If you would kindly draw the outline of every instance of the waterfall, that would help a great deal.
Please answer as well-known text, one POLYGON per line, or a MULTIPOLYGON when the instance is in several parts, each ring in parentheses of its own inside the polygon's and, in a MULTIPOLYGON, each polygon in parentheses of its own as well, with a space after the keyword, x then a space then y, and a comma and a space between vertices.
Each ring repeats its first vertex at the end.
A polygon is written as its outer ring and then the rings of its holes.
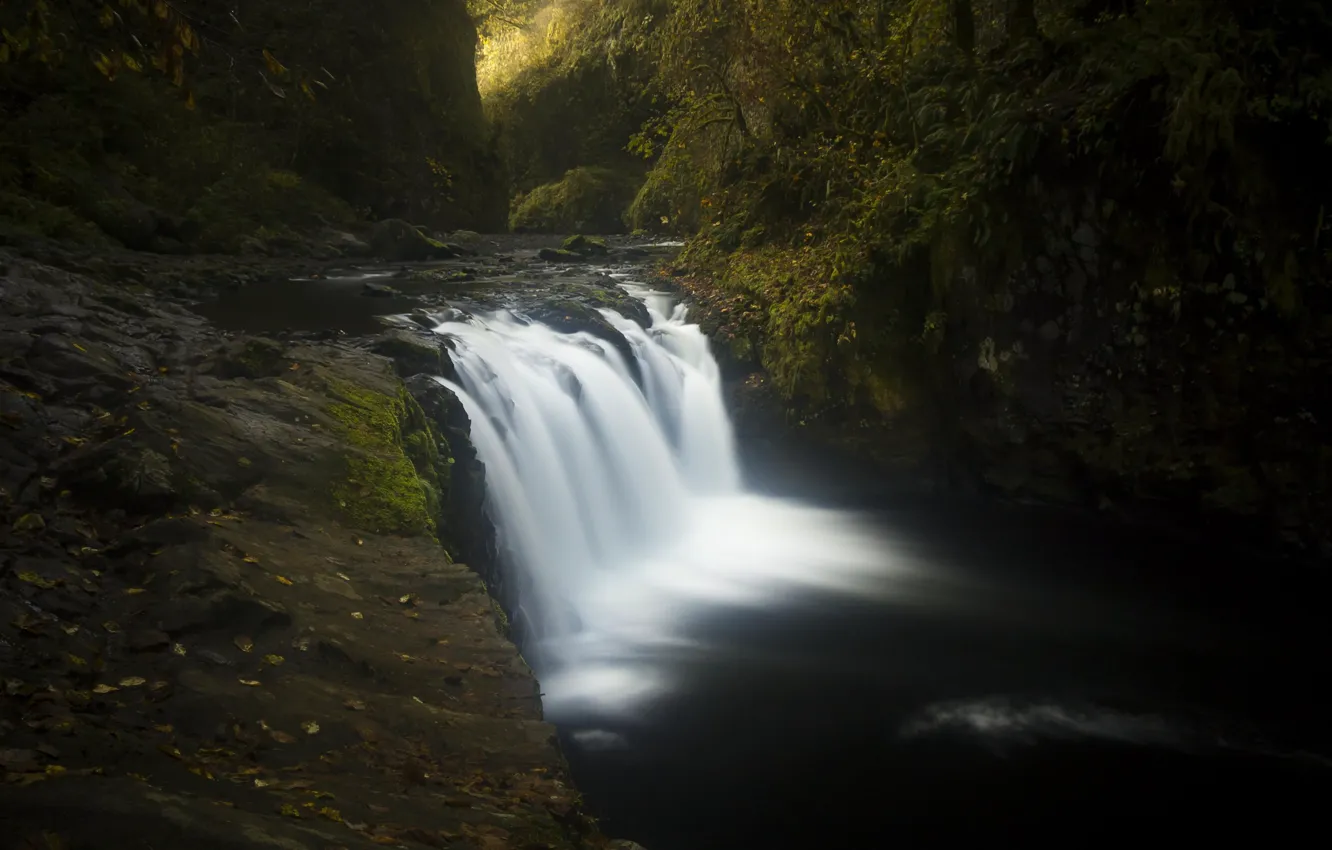
POLYGON ((458 385, 438 379, 459 396, 472 422, 472 439, 486 471, 487 496, 509 575, 517 574, 519 590, 514 619, 524 638, 524 652, 542 680, 548 714, 570 699, 629 700, 650 690, 641 656, 649 647, 688 644, 681 624, 710 606, 754 604, 797 587, 866 593, 885 567, 879 542, 847 515, 756 496, 744 491, 732 427, 724 405, 719 367, 700 328, 688 322, 683 304, 666 311, 658 293, 650 293, 651 326, 646 329, 609 310, 601 315, 627 339, 638 368, 630 369, 618 348, 588 332, 562 333, 506 311, 442 324, 435 332, 450 339, 458 385), (636 664, 618 664, 630 655, 636 664))

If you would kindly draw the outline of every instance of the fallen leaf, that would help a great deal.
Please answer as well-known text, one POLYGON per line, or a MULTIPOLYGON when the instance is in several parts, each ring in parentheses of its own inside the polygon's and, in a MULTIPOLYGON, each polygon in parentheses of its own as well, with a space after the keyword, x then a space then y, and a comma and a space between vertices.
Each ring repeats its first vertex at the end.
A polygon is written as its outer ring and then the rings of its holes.
POLYGON ((254 786, 257 788, 263 788, 268 787, 271 783, 267 780, 260 778, 256 777, 253 781, 254 786))
POLYGON ((43 589, 50 589, 57 586, 57 582, 46 579, 31 571, 19 572, 17 576, 20 580, 43 589))
POLYGON ((105 684, 98 684, 92 690, 94 694, 106 694, 114 692, 120 689, 117 687, 105 684))
POLYGON ((234 638, 233 641, 234 645, 243 652, 247 653, 252 651, 254 647, 253 641, 249 636, 241 635, 234 638))
POLYGON ((281 656, 273 654, 264 655, 264 661, 273 666, 280 666, 286 660, 281 656))
POLYGON ((182 754, 179 749, 170 745, 164 744, 158 746, 158 750, 176 759, 182 759, 182 754))
POLYGON ((136 595, 141 594, 145 592, 144 588, 135 587, 126 589, 125 593, 128 595, 136 595))
POLYGON ((251 687, 256 687, 261 686, 261 682, 257 680, 239 679, 239 683, 246 686, 251 687))
POLYGON ((257 564, 259 563, 259 559, 253 556, 247 555, 242 558, 243 563, 257 564))
POLYGON ((290 734, 277 730, 270 731, 270 735, 276 742, 287 744, 294 743, 296 739, 290 734))
POLYGON ((349 698, 344 702, 344 706, 350 710, 359 711, 365 710, 366 704, 359 700, 349 698))
POLYGON ((287 578, 279 575, 275 577, 278 582, 286 586, 291 586, 295 583, 287 578))
POLYGON ((147 680, 142 677, 127 677, 119 681, 120 687, 137 687, 146 684, 147 680))
POLYGON ((184 657, 187 653, 187 649, 182 645, 184 644, 176 643, 172 645, 172 651, 175 655, 184 657))
POLYGON ((154 728, 157 731, 163 734, 171 734, 174 730, 173 726, 169 724, 162 724, 160 725, 155 725, 154 728))
POLYGON ((280 814, 290 817, 299 819, 301 816, 298 809, 290 804, 283 804, 279 809, 280 814))
POLYGON ((348 582, 352 580, 347 576, 340 572, 335 574, 338 578, 348 582))
POLYGON ((106 621, 103 625, 104 630, 112 634, 120 633, 121 629, 119 625, 113 621, 106 621))
POLYGON ((302 728, 307 734, 312 735, 316 734, 321 730, 319 725, 316 721, 310 720, 312 721, 307 721, 302 724, 302 728))
POLYGON ((364 619, 363 613, 359 612, 352 612, 351 616, 355 619, 360 620, 364 619))

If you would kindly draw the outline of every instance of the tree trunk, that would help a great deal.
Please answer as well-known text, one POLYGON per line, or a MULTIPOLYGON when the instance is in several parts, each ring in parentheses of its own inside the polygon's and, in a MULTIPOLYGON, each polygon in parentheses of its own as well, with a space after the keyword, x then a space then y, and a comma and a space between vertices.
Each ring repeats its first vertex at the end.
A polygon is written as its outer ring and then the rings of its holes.
POLYGON ((975 22, 971 0, 952 0, 955 43, 960 50, 969 56, 973 55, 975 50, 975 22))
POLYGON ((1035 12, 1035 0, 1012 0, 1010 8, 1008 26, 1008 41, 1015 42, 1037 37, 1039 33, 1035 12))

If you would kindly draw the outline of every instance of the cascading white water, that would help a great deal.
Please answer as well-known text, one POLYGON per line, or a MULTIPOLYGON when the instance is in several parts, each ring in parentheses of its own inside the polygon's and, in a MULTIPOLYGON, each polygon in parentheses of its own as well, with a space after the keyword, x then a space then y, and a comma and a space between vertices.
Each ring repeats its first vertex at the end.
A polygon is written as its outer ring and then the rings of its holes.
POLYGON ((452 355, 461 386, 439 379, 460 397, 472 422, 472 439, 486 470, 488 499, 510 567, 522 573, 517 615, 528 638, 524 650, 541 677, 548 716, 590 700, 600 708, 627 704, 654 684, 641 659, 646 647, 687 644, 683 623, 710 607, 759 603, 799 587, 869 594, 886 572, 882 543, 847 515, 747 494, 743 489, 732 428, 724 406, 719 368, 699 327, 689 324, 683 305, 664 315, 661 301, 645 297, 653 320, 649 330, 609 310, 602 314, 630 342, 641 384, 614 345, 587 333, 560 333, 508 313, 440 325, 435 331, 454 340, 452 355))

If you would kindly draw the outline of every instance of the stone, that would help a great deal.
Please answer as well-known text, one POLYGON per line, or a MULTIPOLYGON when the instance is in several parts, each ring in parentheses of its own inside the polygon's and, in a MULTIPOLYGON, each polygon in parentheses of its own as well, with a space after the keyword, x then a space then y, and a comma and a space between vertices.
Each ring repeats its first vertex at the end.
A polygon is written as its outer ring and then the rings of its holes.
POLYGON ((439 338, 432 335, 426 336, 403 329, 393 329, 384 334, 373 346, 374 351, 393 360, 398 374, 404 378, 419 374, 436 375, 444 375, 443 353, 439 338))
POLYGON ((370 297, 394 297, 403 295, 401 291, 388 285, 374 282, 366 282, 363 287, 361 294, 370 297))
POLYGON ((400 219, 388 219, 375 225, 370 242, 373 254, 379 258, 393 262, 416 262, 434 259, 446 259, 461 256, 457 250, 427 236, 409 223, 400 219))
POLYGON ((544 248, 538 252, 539 259, 549 262, 570 262, 579 263, 584 262, 588 259, 584 255, 571 251, 562 249, 544 248))

